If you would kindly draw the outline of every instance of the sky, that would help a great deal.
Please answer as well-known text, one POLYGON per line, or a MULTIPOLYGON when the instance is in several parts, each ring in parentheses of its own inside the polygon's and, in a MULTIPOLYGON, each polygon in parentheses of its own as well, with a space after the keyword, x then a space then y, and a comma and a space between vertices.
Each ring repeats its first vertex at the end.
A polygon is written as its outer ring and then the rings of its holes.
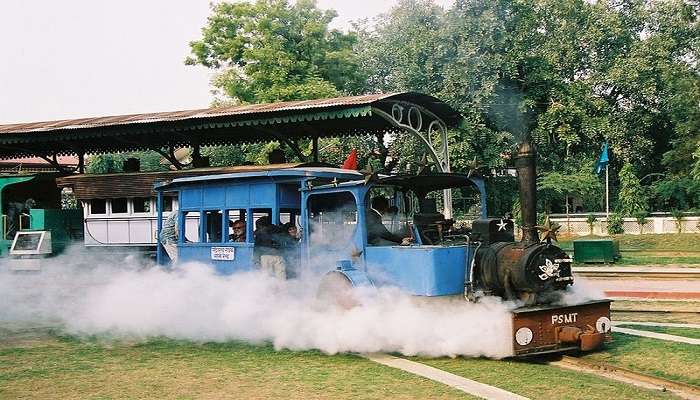
MULTIPOLYGON (((184 59, 189 53, 188 43, 199 38, 209 12, 209 0, 32 0, 1 0, 0 8, 0 124, 98 116, 178 110, 208 107, 213 97, 210 92, 211 72, 203 67, 185 66, 184 59)), ((340 16, 331 24, 333 28, 347 29, 352 21, 363 18, 370 18, 387 11, 395 4, 395 0, 316 0, 319 8, 334 8, 340 16)), ((448 6, 453 0, 436 0, 437 4, 448 6)))

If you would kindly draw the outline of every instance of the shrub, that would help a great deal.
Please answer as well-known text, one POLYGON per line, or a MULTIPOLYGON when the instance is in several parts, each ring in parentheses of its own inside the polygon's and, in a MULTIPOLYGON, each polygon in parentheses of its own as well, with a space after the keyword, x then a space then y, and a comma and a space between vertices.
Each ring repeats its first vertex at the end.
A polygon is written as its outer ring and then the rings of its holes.
POLYGON ((675 221, 677 232, 678 233, 682 233, 682 226, 685 216, 681 210, 675 209, 671 209, 671 214, 675 221))
POLYGON ((590 213, 592 214, 588 214, 586 221, 586 222, 589 226, 590 231, 590 235, 593 235, 594 225, 597 220, 597 218, 594 214, 590 213))
POLYGON ((648 211, 642 210, 634 213, 633 216, 638 224, 640 229, 640 234, 643 234, 643 229, 644 225, 648 222, 648 218, 649 214, 648 211))
POLYGON ((611 213, 607 220, 607 229, 608 233, 612 235, 624 233, 623 222, 623 218, 621 214, 617 213, 611 213))
POLYGON ((634 173, 632 165, 626 162, 619 173, 620 184, 620 188, 618 196, 618 211, 625 216, 630 216, 639 211, 646 210, 648 203, 646 192, 641 185, 639 180, 634 173))

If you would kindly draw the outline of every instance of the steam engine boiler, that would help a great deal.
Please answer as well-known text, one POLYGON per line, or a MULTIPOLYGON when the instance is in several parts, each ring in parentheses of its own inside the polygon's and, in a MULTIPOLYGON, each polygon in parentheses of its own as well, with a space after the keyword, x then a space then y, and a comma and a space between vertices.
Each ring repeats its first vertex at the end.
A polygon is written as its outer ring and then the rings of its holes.
POLYGON ((600 347, 604 341, 611 339, 610 300, 598 300, 572 304, 565 304, 563 292, 574 281, 571 268, 572 259, 560 248, 552 243, 558 228, 547 221, 541 226, 536 226, 536 149, 530 142, 520 144, 515 162, 519 180, 522 227, 522 239, 516 243, 513 232, 513 221, 491 218, 474 221, 471 239, 478 243, 467 287, 467 294, 471 299, 479 294, 496 295, 508 300, 520 301, 524 306, 513 310, 513 325, 514 351, 516 355, 539 354, 551 351, 561 351, 571 349, 589 351, 600 347))

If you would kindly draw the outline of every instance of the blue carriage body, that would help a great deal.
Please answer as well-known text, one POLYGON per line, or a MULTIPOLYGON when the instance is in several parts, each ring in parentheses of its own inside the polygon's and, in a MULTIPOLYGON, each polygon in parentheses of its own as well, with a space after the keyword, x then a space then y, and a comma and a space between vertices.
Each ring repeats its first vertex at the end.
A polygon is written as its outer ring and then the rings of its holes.
MULTIPOLYGON (((297 276, 307 272, 320 275, 333 271, 341 273, 354 285, 394 286, 409 294, 423 296, 440 296, 462 294, 475 251, 474 246, 468 243, 449 245, 430 245, 421 243, 420 235, 416 234, 416 243, 407 246, 395 245, 372 245, 368 243, 367 219, 369 192, 380 184, 366 181, 361 173, 353 171, 331 168, 290 168, 279 170, 181 178, 168 183, 155 185, 161 199, 164 192, 176 192, 179 198, 177 262, 195 261, 210 263, 219 273, 228 274, 256 268, 256 245, 254 241, 254 223, 263 212, 276 226, 282 222, 282 215, 300 227, 302 234, 300 242, 289 251, 297 276), (234 212, 246 222, 246 242, 230 242, 228 228, 234 212), (345 213, 342 221, 328 212, 314 210, 314 204, 320 202, 333 205, 340 198, 351 211, 345 213), (198 219, 199 223, 195 233, 187 225, 198 219), (210 229, 213 224, 222 229, 210 229), (220 257, 223 252, 229 256, 220 257)), ((162 245, 158 247, 158 261, 164 263, 167 257, 162 245)), ((483 215, 485 210, 482 182, 476 181, 475 185, 481 194, 483 215)), ((159 204, 159 232, 162 228, 162 211, 159 204)))

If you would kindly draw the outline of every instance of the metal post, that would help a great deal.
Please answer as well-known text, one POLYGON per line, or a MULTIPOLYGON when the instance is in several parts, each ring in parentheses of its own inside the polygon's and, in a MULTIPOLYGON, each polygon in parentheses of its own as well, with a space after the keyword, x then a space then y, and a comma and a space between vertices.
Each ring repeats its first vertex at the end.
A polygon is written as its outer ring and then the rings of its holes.
POLYGON ((607 219, 609 219, 609 168, 607 163, 606 166, 606 222, 607 224, 607 219))
MULTIPOLYGON (((163 225, 162 217, 163 205, 163 192, 158 190, 157 199, 157 224, 156 241, 157 247, 156 260, 158 265, 163 265, 163 253, 164 249, 162 244, 160 240, 161 233, 163 225)), ((173 209, 171 212, 175 212, 173 209)))
POLYGON ((313 162, 318 162, 319 160, 319 152, 318 141, 318 137, 314 137, 312 140, 312 158, 313 162))

